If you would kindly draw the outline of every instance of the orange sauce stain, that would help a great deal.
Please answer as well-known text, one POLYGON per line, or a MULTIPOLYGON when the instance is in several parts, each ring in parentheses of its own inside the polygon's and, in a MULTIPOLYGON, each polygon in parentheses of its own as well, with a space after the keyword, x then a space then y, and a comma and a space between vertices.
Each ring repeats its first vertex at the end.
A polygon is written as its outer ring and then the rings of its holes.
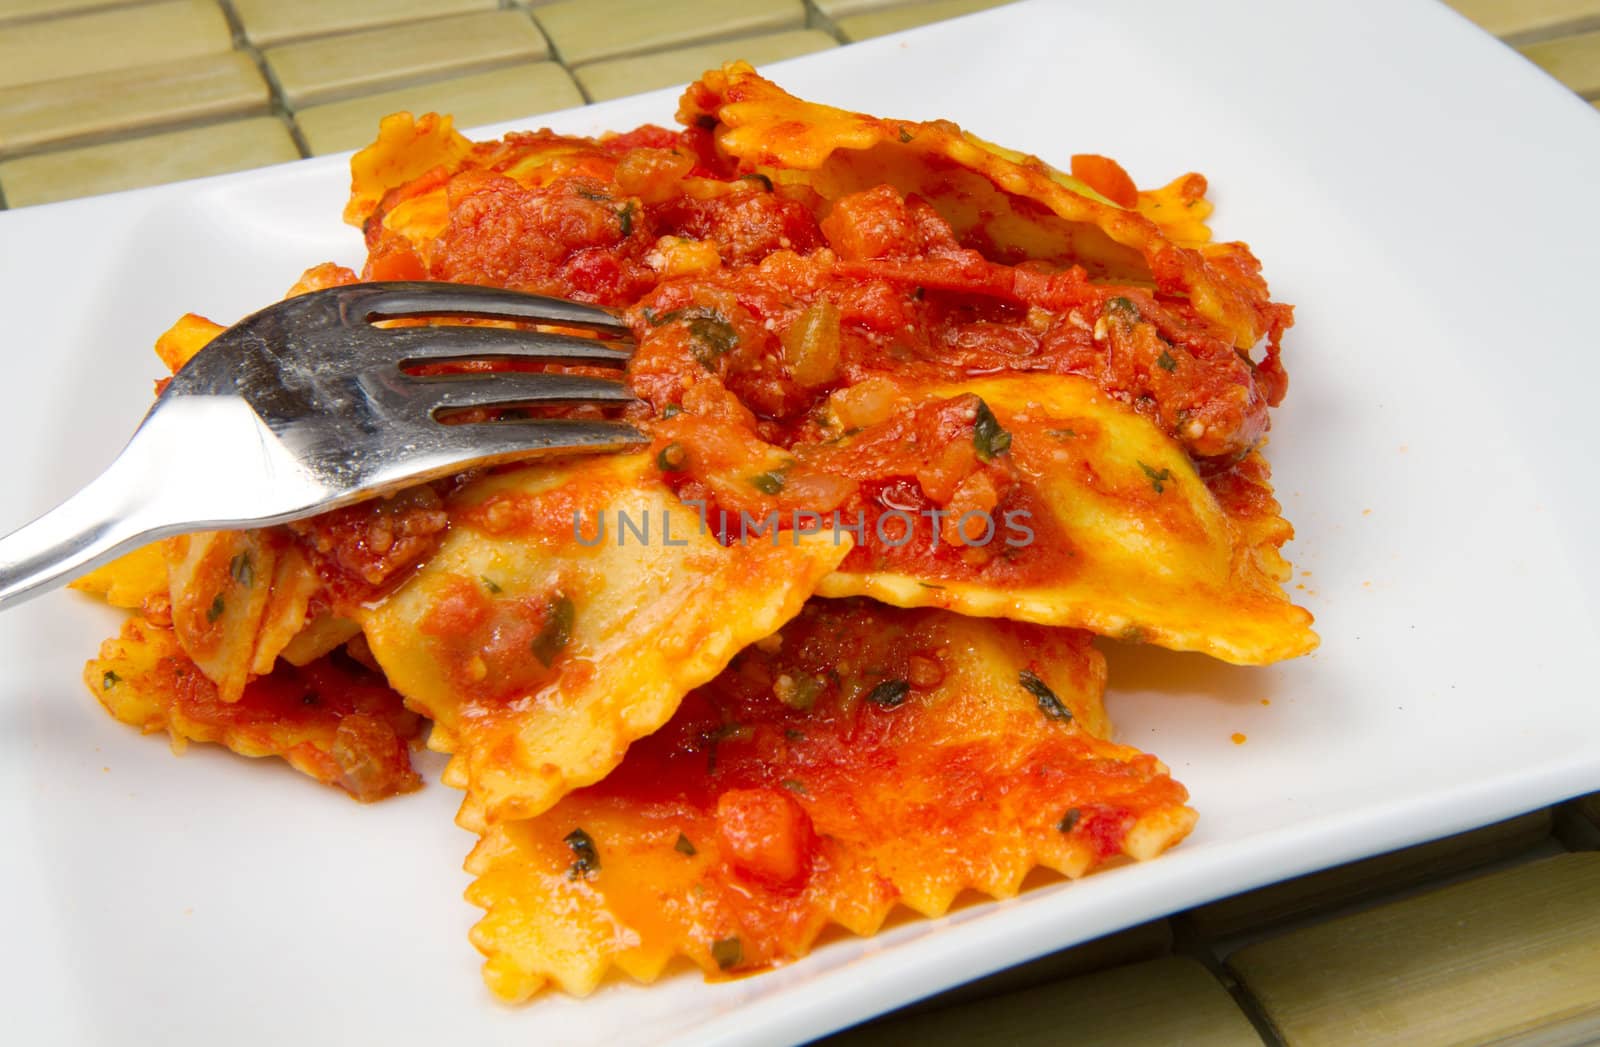
POLYGON ((1231 735, 1231 739, 1235 745, 1242 745, 1247 741, 1247 737, 1244 733, 1236 732, 1231 735))

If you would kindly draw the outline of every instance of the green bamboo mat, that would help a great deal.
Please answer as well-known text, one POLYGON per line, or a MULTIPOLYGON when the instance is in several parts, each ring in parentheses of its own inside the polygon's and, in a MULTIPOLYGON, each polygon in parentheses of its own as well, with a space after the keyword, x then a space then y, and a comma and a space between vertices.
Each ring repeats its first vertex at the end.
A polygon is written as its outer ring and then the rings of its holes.
MULTIPOLYGON (((0 193, 12 208, 211 174, 358 147, 370 139, 379 116, 403 107, 453 111, 462 125, 492 123, 685 82, 706 68, 734 58, 771 62, 993 6, 1002 0, 561 0, 539 3, 466 0, 0 0, 0 193)), ((835 1038, 850 1044, 1393 1044, 1419 1047, 1500 1042, 1579 1043, 1600 1039, 1600 853, 1599 794, 1477 830, 1266 888, 1128 930, 970 984, 835 1038)), ((1600 99, 1600 0, 1453 0, 1456 7, 1588 99, 1600 99)))
MULTIPOLYGON (((0 206, 18 207, 214 174, 359 147, 371 139, 379 116, 404 108, 451 111, 461 127, 507 120, 686 82, 708 67, 739 57, 760 65, 994 6, 1006 0, 482 0, 0 0, 0 206)), ((1588 98, 1600 99, 1600 0, 1455 0, 1456 6, 1588 98)))

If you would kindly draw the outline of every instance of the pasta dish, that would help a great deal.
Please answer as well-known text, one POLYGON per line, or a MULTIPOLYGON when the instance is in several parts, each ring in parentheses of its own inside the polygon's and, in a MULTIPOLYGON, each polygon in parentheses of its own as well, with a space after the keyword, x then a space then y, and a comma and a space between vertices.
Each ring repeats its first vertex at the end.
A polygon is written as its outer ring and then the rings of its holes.
MULTIPOLYGON (((1114 160, 1083 153, 1062 171, 941 122, 881 119, 798 100, 739 62, 708 73, 683 94, 675 130, 652 126, 591 139, 540 131, 473 143, 441 115, 394 114, 354 159, 346 219, 363 231, 367 256, 361 273, 328 263, 309 269, 289 294, 363 280, 439 280, 492 285, 600 304, 624 315, 636 342, 623 415, 650 438, 638 450, 479 469, 277 528, 184 535, 135 551, 76 584, 132 614, 85 669, 87 686, 115 717, 145 731, 279 759, 366 802, 416 790, 415 747, 449 754, 442 782, 464 793, 457 822, 478 838, 467 862, 486 982, 500 998, 522 1001, 547 986, 584 995, 613 971, 648 983, 681 956, 718 978, 797 960, 830 924, 870 936, 897 906, 937 917, 966 889, 1009 898, 1037 867, 1074 879, 1108 863, 1154 859, 1194 826, 1187 793, 1157 758, 1111 740, 1099 636, 1261 666, 1312 650, 1311 616, 1284 595, 1288 538, 1261 447, 1288 384, 1279 349, 1293 309, 1273 300, 1248 247, 1211 239, 1205 178, 1193 173, 1142 191, 1114 160)), ((161 337, 156 352, 174 372, 224 328, 191 314, 161 337)), ((533 407, 469 418, 515 426, 533 407)), ((427 366, 470 370, 519 366, 471 361, 427 366)))

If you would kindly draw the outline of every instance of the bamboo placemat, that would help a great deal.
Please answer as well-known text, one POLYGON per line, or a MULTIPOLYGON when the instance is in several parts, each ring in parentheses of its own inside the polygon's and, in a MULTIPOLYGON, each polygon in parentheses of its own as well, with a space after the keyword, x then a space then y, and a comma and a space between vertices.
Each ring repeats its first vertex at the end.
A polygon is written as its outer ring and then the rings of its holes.
MULTIPOLYGON (((680 83, 725 60, 775 61, 993 6, 995 0, 549 0, 0 0, 0 205, 22 206, 217 173, 358 147, 370 139, 379 116, 403 107, 453 111, 463 126, 501 121, 680 83)), ((836 1038, 848 1044, 1365 1044, 1444 1045, 1498 1042, 1581 1043, 1600 1037, 1600 854, 1600 794, 1460 835, 1294 880, 1134 928, 984 979, 836 1038)), ((1600 0, 1452 0, 1456 7, 1588 99, 1600 99, 1600 0)))

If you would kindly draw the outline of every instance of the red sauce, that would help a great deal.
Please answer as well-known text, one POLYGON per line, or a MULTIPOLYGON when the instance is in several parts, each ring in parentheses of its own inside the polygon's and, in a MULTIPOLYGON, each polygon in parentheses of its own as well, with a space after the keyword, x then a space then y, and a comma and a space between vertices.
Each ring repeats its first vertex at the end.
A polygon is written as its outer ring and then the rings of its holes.
POLYGON ((249 755, 282 755, 301 770, 326 783, 339 786, 366 802, 417 789, 422 782, 410 765, 409 744, 420 737, 422 722, 378 674, 351 660, 334 654, 298 668, 281 661, 271 674, 250 681, 237 702, 222 702, 215 685, 184 656, 162 658, 148 676, 117 685, 132 686, 167 703, 165 718, 176 734, 205 741, 216 741, 249 755))
MULTIPOLYGON (((809 189, 738 172, 699 124, 676 132, 651 126, 595 143, 540 134, 510 136, 458 171, 438 169, 388 194, 367 223, 370 277, 404 275, 506 286, 625 308, 638 346, 627 377, 643 403, 629 417, 652 432, 657 453, 675 442, 689 452, 665 477, 675 491, 710 507, 709 523, 777 510, 783 527, 793 511, 866 513, 867 532, 850 565, 917 567, 934 575, 1022 582, 1037 576, 1036 560, 1005 547, 985 553, 930 544, 935 526, 925 521, 902 552, 878 537, 876 519, 900 501, 922 509, 1019 508, 1040 497, 1018 485, 1011 465, 971 462, 972 425, 924 418, 970 416, 970 403, 931 405, 916 418, 895 419, 840 448, 830 447, 817 413, 833 395, 889 375, 915 386, 1011 373, 1077 374, 1169 432, 1210 476, 1224 475, 1262 440, 1286 383, 1276 343, 1292 317, 1287 307, 1268 307, 1275 320, 1260 360, 1234 350, 1228 333, 1201 317, 1188 302, 1138 286, 1092 280, 1082 267, 1002 256, 978 240, 962 243, 931 205, 884 185, 826 202, 809 189), (415 242, 382 220, 397 203, 443 186, 449 219, 439 236, 415 242), (721 264, 674 279, 660 275, 660 251, 674 237, 712 245, 721 264), (822 369, 812 356, 804 383, 797 378, 798 329, 818 303, 831 303, 822 369), (739 482, 773 468, 770 450, 791 454, 779 484, 739 482), (513 173, 544 158, 538 175, 513 173)), ((1075 174, 1116 203, 1137 201, 1131 181, 1113 160, 1086 155, 1073 158, 1075 174)), ((387 576, 392 563, 343 552, 334 557, 346 577, 387 576)), ((1218 250, 1207 264, 1254 273, 1255 261, 1242 249, 1218 250)))
POLYGON ((590 882, 613 912, 640 921, 640 934, 676 935, 701 944, 739 939, 737 970, 761 967, 800 954, 834 910, 891 903, 914 880, 977 884, 1020 853, 1053 855, 1065 840, 1082 840, 1094 861, 1114 856, 1139 815, 1183 804, 1187 794, 1148 756, 1132 754, 1040 712, 1033 696, 1009 679, 987 682, 981 694, 937 689, 952 667, 937 622, 945 612, 897 610, 852 600, 813 602, 779 634, 781 642, 748 648, 712 683, 691 693, 667 726, 632 745, 622 763, 601 782, 571 794, 547 814, 524 825, 559 856, 562 835, 582 827, 596 842, 602 865, 590 882), (662 882, 659 870, 679 870, 662 882))

